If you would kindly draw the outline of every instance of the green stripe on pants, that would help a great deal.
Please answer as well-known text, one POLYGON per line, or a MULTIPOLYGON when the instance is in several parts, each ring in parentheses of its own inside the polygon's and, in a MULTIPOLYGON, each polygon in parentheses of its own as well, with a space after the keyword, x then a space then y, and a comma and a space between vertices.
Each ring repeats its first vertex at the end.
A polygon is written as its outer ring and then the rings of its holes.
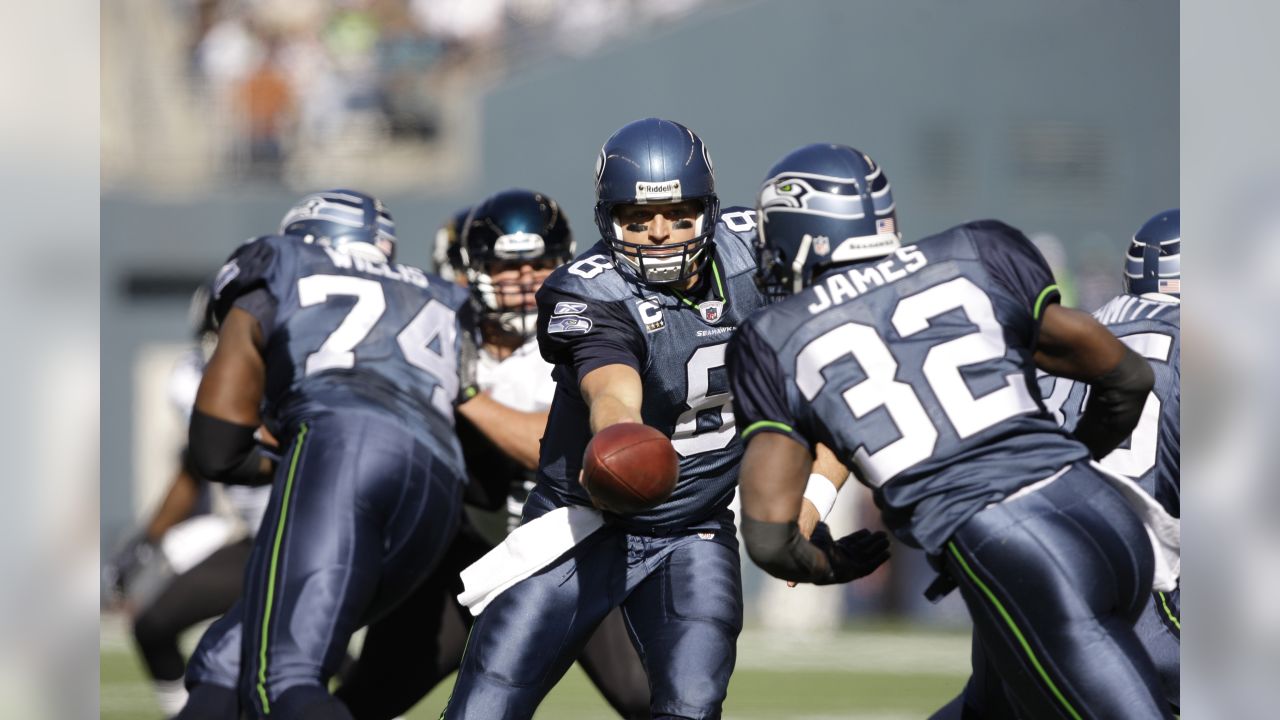
POLYGON ((266 689, 267 647, 270 621, 280 549, 285 527, 294 478, 303 443, 308 430, 307 425, 302 423, 295 444, 285 485, 280 514, 275 533, 271 558, 260 645, 260 664, 257 688, 262 704, 264 714, 270 714, 270 708, 266 689))
POLYGON ((1081 716, 1077 713, 1057 687, 1039 661, 1025 637, 1016 625, 1012 618, 994 594, 969 566, 953 542, 948 542, 947 546, 966 574, 994 606, 1014 635, 1042 679, 1070 716, 1076 720, 1081 720, 1081 716))

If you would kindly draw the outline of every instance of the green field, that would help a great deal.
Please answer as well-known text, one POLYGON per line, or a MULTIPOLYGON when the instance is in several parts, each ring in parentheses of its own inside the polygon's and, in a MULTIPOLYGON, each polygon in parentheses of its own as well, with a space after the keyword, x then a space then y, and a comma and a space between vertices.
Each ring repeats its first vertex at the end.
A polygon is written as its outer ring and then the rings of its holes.
MULTIPOLYGON (((875 720, 915 720, 929 715, 960 690, 968 671, 969 646, 967 633, 939 633, 878 626, 826 635, 803 635, 746 630, 740 642, 739 658, 726 705, 725 718, 781 718, 875 720)), ((156 720, 160 715, 119 619, 104 615, 101 643, 101 719, 106 720, 156 720)), ((576 666, 546 699, 536 717, 570 720, 608 718, 612 713, 576 666)), ((406 716, 413 720, 435 720, 447 698, 450 685, 446 682, 406 716)))

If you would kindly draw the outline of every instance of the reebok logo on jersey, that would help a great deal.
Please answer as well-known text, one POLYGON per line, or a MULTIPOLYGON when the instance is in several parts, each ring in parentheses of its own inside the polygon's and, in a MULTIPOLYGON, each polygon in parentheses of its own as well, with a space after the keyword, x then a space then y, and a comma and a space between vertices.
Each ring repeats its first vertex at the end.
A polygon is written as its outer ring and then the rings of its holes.
POLYGON ((638 202, 654 202, 663 201, 678 202, 683 198, 679 179, 660 182, 637 181, 635 185, 635 197, 638 202))
POLYGON ((655 298, 646 298, 636 302, 642 320, 645 325, 647 332, 655 332, 665 327, 665 321, 661 309, 661 303, 655 298))
POLYGON ((548 323, 547 334, 569 334, 573 333, 584 334, 590 330, 592 326, 592 321, 588 318, 578 315, 553 316, 548 323))
POLYGON ((569 302, 558 302, 553 309, 553 315, 566 315, 579 314, 585 312, 589 306, 585 303, 569 302))

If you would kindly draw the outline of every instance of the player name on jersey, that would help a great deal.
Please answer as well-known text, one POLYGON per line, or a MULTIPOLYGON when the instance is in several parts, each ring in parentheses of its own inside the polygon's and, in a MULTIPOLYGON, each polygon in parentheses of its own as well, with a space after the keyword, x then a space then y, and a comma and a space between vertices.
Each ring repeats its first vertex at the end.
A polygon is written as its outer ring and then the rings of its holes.
POLYGON ((878 264, 851 268, 843 272, 834 274, 811 287, 819 300, 807 306, 809 313, 815 314, 852 299, 874 287, 879 287, 902 279, 926 266, 929 260, 915 245, 909 245, 896 250, 891 257, 878 264))
POLYGON ((353 269, 359 272, 398 281, 409 283, 424 289, 429 284, 424 272, 418 268, 397 263, 393 266, 383 263, 369 260, 359 256, 350 255, 327 247, 322 247, 335 267, 341 269, 353 269))

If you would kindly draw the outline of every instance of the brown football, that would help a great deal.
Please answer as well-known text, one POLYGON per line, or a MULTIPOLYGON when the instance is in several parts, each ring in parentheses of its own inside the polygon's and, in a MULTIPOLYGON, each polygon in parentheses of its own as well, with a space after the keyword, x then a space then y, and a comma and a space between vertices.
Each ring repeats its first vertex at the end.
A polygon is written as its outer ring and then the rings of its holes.
POLYGON ((674 490, 679 474, 679 460, 670 439, 654 428, 640 423, 621 423, 607 427, 593 437, 584 454, 582 484, 598 506, 619 514, 633 514, 653 507, 667 500, 674 490))

